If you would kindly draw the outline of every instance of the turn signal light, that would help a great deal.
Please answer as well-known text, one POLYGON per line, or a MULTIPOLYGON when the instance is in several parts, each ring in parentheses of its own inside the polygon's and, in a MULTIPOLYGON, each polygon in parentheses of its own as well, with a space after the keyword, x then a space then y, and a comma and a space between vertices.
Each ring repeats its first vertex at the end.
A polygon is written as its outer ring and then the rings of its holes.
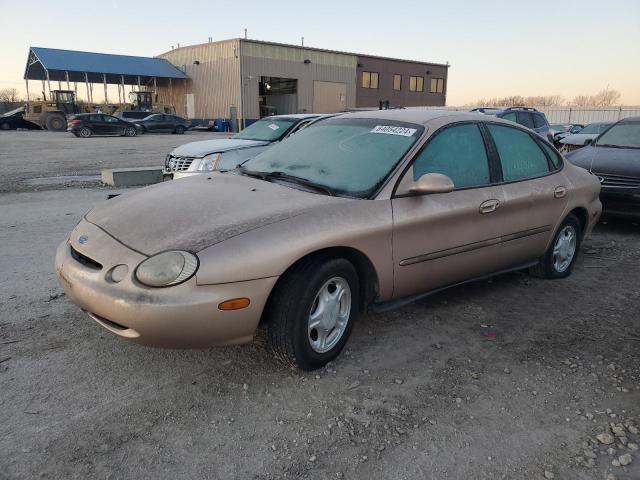
POLYGON ((224 311, 244 309, 250 305, 250 298, 233 298, 235 299, 230 299, 220 303, 218 306, 219 309, 224 311))

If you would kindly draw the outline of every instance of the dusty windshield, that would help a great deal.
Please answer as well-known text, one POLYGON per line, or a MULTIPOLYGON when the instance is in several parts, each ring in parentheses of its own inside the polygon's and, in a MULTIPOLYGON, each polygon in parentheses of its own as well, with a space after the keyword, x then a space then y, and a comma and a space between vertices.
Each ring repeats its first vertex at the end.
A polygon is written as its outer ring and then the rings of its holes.
POLYGON ((272 142, 281 138, 292 126, 296 121, 293 119, 263 119, 252 124, 233 137, 234 138, 249 140, 267 141, 272 142))
POLYGON ((626 148, 640 148, 640 122, 625 122, 616 125, 604 133, 598 138, 596 146, 603 147, 626 148))
POLYGON ((339 194, 358 197, 367 197, 380 185, 420 136, 425 128, 416 124, 381 119, 343 118, 336 118, 324 121, 303 130, 279 144, 243 164, 243 168, 256 172, 280 172, 324 186, 339 194))
POLYGON ((593 123, 588 125, 579 132, 581 134, 599 134, 611 125, 611 123, 593 123))

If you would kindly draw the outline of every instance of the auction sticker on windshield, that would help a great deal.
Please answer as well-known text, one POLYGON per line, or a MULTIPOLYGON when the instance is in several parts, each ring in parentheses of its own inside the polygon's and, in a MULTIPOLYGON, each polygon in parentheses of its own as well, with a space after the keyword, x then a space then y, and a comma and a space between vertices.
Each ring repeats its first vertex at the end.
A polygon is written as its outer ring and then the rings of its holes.
POLYGON ((271 123, 273 124, 268 125, 268 129, 269 128, 275 131, 276 129, 277 131, 280 127, 278 125, 271 123))
POLYGON ((371 133, 378 133, 395 135, 406 136, 412 136, 417 130, 417 129, 395 126, 389 126, 379 125, 374 127, 371 131, 371 133))

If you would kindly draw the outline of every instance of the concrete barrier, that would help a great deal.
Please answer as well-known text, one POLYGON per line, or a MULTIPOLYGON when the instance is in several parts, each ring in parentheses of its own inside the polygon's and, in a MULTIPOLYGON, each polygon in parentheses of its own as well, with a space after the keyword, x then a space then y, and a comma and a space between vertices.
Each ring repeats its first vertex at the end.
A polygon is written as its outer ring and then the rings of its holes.
POLYGON ((163 181, 163 167, 157 167, 124 168, 108 169, 103 169, 101 172, 102 183, 110 186, 121 187, 144 185, 158 183, 163 181))

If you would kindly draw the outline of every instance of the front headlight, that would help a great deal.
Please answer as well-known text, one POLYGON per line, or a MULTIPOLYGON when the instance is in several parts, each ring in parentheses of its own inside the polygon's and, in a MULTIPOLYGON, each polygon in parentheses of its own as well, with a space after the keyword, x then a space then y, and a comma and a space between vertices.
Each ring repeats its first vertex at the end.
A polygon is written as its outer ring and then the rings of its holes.
POLYGON ((196 171, 210 171, 217 170, 222 156, 221 152, 216 154, 212 154, 207 156, 203 158, 198 167, 196 171))
POLYGON ((195 273, 199 264, 198 258, 194 255, 188 252, 182 251, 168 251, 156 255, 145 260, 138 265, 135 273, 136 279, 145 285, 153 287, 166 287, 176 285, 185 281, 192 277, 195 273))

